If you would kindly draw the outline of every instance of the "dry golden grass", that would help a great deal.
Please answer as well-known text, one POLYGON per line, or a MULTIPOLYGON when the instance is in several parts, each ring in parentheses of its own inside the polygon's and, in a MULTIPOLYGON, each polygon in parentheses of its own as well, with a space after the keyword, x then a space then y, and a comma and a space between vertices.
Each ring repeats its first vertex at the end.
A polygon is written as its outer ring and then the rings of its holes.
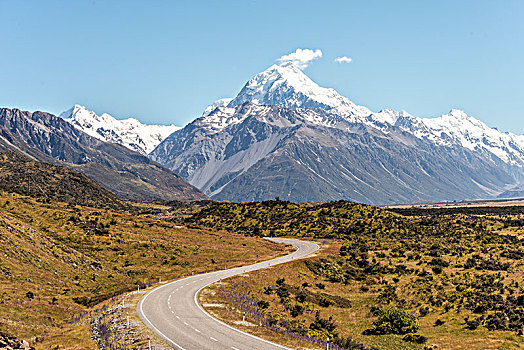
POLYGON ((68 205, 63 203, 43 203, 33 198, 2 192, 0 196, 0 238, 2 242, 0 250, 0 330, 29 341, 38 347, 47 348, 56 344, 78 348, 92 348, 86 327, 73 327, 65 324, 89 306, 135 288, 137 284, 172 279, 181 276, 245 264, 277 255, 284 248, 266 240, 235 234, 202 230, 188 229, 172 222, 152 216, 140 216, 100 209, 68 205))

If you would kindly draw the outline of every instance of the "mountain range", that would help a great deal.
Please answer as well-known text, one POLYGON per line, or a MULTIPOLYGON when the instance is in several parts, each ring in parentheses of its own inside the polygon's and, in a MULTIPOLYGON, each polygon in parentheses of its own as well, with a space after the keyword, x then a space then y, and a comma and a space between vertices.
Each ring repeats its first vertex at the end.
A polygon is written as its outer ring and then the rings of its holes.
POLYGON ((335 90, 318 86, 299 67, 288 64, 272 66, 249 80, 235 98, 219 100, 206 109, 202 116, 168 137, 150 154, 151 158, 173 170, 214 199, 239 201, 246 200, 262 200, 277 197, 293 201, 319 201, 345 199, 374 204, 491 198, 518 186, 524 174, 524 136, 500 132, 459 110, 453 109, 449 113, 436 118, 417 118, 405 112, 386 109, 376 113, 338 94, 335 90))
POLYGON ((83 132, 61 118, 46 112, 29 112, 16 109, 0 108, 0 151, 14 151, 22 154, 33 160, 67 167, 77 172, 83 173, 103 187, 122 199, 129 200, 183 200, 206 199, 206 196, 175 173, 141 154, 116 143, 104 142, 83 132))
POLYGON ((123 199, 145 200, 162 199, 203 199, 207 196, 217 200, 254 201, 278 198, 293 201, 325 201, 343 199, 373 204, 428 202, 518 196, 524 189, 524 136, 499 131, 457 109, 435 118, 420 118, 403 111, 386 109, 376 112, 356 104, 333 89, 321 87, 309 78, 299 66, 287 62, 273 65, 250 79, 235 97, 221 99, 208 106, 200 117, 184 127, 141 124, 137 119, 118 120, 106 113, 99 115, 78 104, 61 114, 60 118, 41 112, 32 113, 0 108, 0 149, 17 150, 37 160, 68 166, 87 175, 123 199))
POLYGON ((172 133, 181 128, 174 125, 146 125, 134 118, 119 120, 106 113, 99 115, 83 106, 75 105, 73 107, 61 113, 60 116, 75 127, 91 136, 103 141, 113 143, 118 143, 123 145, 130 149, 145 155, 149 154, 162 141, 172 133))

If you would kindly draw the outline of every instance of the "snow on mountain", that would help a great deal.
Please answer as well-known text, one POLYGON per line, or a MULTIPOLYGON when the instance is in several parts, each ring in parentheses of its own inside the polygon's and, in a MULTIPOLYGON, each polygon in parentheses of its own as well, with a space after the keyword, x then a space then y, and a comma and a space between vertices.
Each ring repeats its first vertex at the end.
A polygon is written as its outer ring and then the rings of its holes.
POLYGON ((397 114, 395 118, 390 118, 390 124, 397 126, 411 133, 417 137, 422 139, 426 139, 440 145, 449 146, 455 143, 470 150, 496 157, 505 163, 513 166, 524 167, 524 135, 517 135, 506 132, 502 132, 489 126, 473 117, 469 116, 463 111, 456 109, 452 109, 449 113, 435 118, 420 118, 411 116, 406 114, 402 115, 397 114))
POLYGON ((206 108, 203 113, 203 116, 206 116, 212 113, 216 108, 220 107, 224 107, 228 105, 232 100, 232 98, 224 98, 216 101, 207 107, 206 108))
POLYGON ((372 113, 369 109, 355 104, 347 98, 340 95, 334 89, 321 87, 310 79, 300 68, 295 65, 288 64, 284 65, 273 65, 263 72, 259 73, 247 83, 236 97, 230 102, 229 106, 239 105, 248 102, 263 105, 275 105, 287 108, 321 108, 329 111, 352 119, 355 121, 361 121, 372 113))
POLYGON ((71 108, 59 115, 64 119, 75 127, 91 136, 106 142, 117 143, 121 144, 128 148, 136 151, 142 154, 146 155, 153 151, 162 141, 175 131, 181 128, 174 125, 146 125, 133 118, 119 120, 106 113, 99 115, 83 106, 75 105, 71 108))
MULTIPOLYGON (((436 118, 423 118, 415 117, 404 111, 399 112, 389 109, 374 113, 367 108, 356 104, 347 98, 340 95, 334 89, 321 87, 309 78, 298 66, 290 64, 273 65, 266 70, 256 75, 247 83, 236 97, 229 102, 229 108, 238 105, 248 102, 261 105, 274 105, 292 109, 303 108, 320 108, 328 111, 333 115, 338 115, 353 123, 360 123, 374 127, 387 134, 391 126, 399 127, 418 137, 432 141, 440 145, 445 145, 449 146, 456 143, 468 149, 494 156, 503 162, 513 166, 524 167, 524 135, 515 135, 511 133, 505 133, 490 127, 475 118, 468 116, 462 111, 454 109, 449 113, 436 118)), ((331 119, 315 120, 311 123, 320 123, 324 126, 330 126, 337 125, 331 119)), ((221 120, 226 123, 227 118, 221 120)))

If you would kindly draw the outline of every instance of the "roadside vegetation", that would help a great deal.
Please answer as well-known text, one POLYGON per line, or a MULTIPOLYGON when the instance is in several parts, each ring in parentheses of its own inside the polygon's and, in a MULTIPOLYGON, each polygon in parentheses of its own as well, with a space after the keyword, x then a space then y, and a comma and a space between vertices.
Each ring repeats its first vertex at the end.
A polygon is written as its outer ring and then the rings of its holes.
MULTIPOLYGON (((185 221, 188 225, 242 232, 247 235, 309 237, 323 242, 323 248, 317 257, 232 278, 226 282, 238 286, 239 292, 255 301, 257 308, 272 324, 298 334, 331 339, 333 343, 346 348, 380 348, 395 349, 456 348, 487 349, 507 349, 523 347, 524 308, 523 271, 524 256, 522 223, 524 216, 518 212, 495 209, 474 210, 469 207, 467 213, 455 212, 433 213, 420 210, 407 216, 373 207, 345 202, 296 204, 277 200, 258 203, 218 203, 205 208, 185 221)), ((215 303, 227 303, 231 309, 241 309, 230 299, 225 285, 217 290, 215 303)))

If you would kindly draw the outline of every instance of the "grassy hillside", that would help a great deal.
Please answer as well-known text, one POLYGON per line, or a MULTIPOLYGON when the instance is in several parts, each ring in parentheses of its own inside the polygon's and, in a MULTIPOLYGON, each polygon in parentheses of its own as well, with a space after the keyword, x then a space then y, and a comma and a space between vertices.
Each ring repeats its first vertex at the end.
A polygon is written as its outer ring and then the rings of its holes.
POLYGON ((121 209, 125 207, 124 203, 113 194, 83 174, 75 172, 65 167, 39 162, 31 159, 21 154, 12 151, 8 151, 0 154, 0 188, 9 192, 16 192, 22 194, 26 194, 52 200, 94 207, 121 209))
POLYGON ((282 248, 265 240, 234 234, 188 229, 171 222, 155 218, 151 215, 141 216, 108 210, 77 206, 52 201, 45 203, 35 198, 0 191, 0 238, 3 242, 0 248, 0 331, 32 341, 38 347, 52 337, 56 343, 78 346, 85 343, 90 336, 86 329, 69 329, 65 323, 91 305, 127 290, 135 289, 137 284, 173 278, 178 276, 242 264, 278 254, 282 248))
POLYGON ((421 349, 433 343, 444 349, 461 349, 465 344, 472 349, 508 349, 524 347, 524 282, 523 215, 508 213, 479 213, 468 215, 460 213, 437 214, 425 213, 405 217, 373 207, 344 202, 316 204, 295 204, 278 201, 257 203, 216 203, 187 220, 194 225, 233 230, 235 226, 248 234, 304 236, 323 238, 323 249, 318 257, 234 278, 216 294, 215 303, 226 302, 237 308, 247 307, 237 301, 254 300, 254 314, 263 313, 265 322, 295 333, 324 339, 328 337, 339 345, 375 347, 387 349, 421 349))

